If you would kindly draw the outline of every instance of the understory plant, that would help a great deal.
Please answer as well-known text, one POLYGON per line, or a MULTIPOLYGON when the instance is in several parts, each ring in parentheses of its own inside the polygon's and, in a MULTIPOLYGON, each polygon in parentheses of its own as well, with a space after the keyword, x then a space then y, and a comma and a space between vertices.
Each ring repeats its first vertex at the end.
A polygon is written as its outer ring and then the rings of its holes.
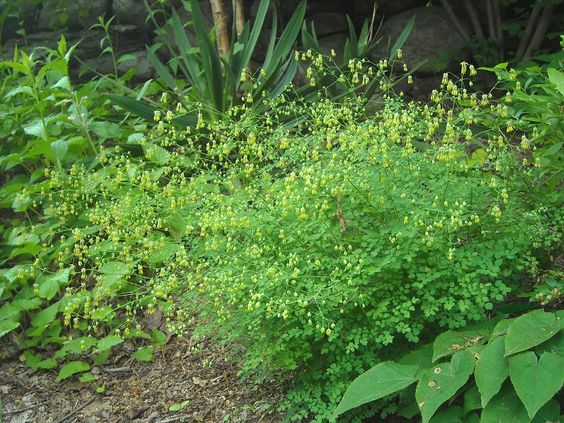
POLYGON ((335 412, 335 417, 369 402, 399 393, 399 415, 409 419, 420 413, 423 422, 516 422, 557 422, 561 415, 559 397, 564 380, 564 313, 535 310, 515 318, 488 320, 485 324, 456 331, 450 330, 439 335, 432 343, 411 352, 397 361, 382 362, 356 378, 348 388, 335 412))

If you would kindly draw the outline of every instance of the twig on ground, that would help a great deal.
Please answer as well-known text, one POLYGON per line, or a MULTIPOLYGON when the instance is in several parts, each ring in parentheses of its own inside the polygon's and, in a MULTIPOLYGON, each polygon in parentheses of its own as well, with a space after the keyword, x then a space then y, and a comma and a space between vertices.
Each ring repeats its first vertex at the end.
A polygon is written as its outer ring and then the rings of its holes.
POLYGON ((159 421, 158 423, 169 423, 178 421, 185 418, 190 418, 190 415, 178 415, 180 416, 175 416, 164 419, 159 421))
POLYGON ((46 404, 48 402, 41 402, 21 409, 10 411, 4 411, 4 414, 7 415, 17 414, 34 409, 41 406, 42 405, 46 404))
POLYGON ((67 420, 71 418, 93 402, 96 398, 96 396, 93 396, 85 403, 71 412, 57 420, 55 423, 62 423, 67 420))
POLYGON ((103 368, 104 372, 111 373, 128 373, 132 371, 133 370, 129 367, 120 367, 116 368, 103 368))

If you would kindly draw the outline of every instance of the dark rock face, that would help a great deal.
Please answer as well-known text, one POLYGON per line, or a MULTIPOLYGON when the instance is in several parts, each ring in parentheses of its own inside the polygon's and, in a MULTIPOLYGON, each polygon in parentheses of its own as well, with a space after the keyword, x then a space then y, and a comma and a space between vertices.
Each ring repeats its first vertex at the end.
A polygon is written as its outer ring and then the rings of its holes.
POLYGON ((460 58, 460 53, 465 43, 461 35, 457 32, 445 10, 438 7, 421 7, 415 9, 411 9, 394 16, 384 22, 380 34, 383 38, 383 45, 387 45, 388 41, 392 43, 396 40, 411 18, 415 16, 414 26, 403 48, 403 59, 410 68, 426 60, 425 65, 419 69, 419 73, 430 74, 446 67, 460 58))
POLYGON ((44 0, 37 21, 37 28, 40 30, 47 30, 65 27, 71 30, 75 30, 88 28, 97 22, 98 16, 105 16, 109 9, 110 0, 98 0, 94 1, 88 0, 76 0, 63 2, 60 0, 44 0))

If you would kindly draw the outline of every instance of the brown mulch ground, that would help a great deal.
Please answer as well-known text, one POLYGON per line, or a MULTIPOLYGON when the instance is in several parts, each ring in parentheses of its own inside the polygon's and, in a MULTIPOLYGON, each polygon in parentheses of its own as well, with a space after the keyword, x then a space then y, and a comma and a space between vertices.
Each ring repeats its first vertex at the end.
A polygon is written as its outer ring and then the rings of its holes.
POLYGON ((273 380, 258 386, 248 382, 242 382, 236 375, 238 369, 232 364, 225 363, 226 351, 208 339, 199 342, 196 349, 192 348, 191 340, 184 338, 173 338, 167 345, 155 351, 152 363, 140 363, 124 357, 116 362, 91 369, 97 379, 89 384, 72 381, 56 382, 56 372, 34 372, 16 357, 0 362, 0 423, 69 423, 128 422, 151 423, 190 422, 230 422, 234 423, 261 422, 280 422, 284 417, 275 412, 276 404, 283 396, 284 383, 273 380), (169 411, 170 406, 187 401, 187 405, 179 411, 169 411), (105 393, 96 393, 96 388, 105 385, 105 393))

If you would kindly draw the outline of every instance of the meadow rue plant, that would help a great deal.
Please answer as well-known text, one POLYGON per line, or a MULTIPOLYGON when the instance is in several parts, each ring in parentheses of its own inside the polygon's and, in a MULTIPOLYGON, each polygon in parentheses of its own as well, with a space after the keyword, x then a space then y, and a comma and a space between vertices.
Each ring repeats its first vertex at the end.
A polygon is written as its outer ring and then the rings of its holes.
MULTIPOLYGON (((550 262, 550 251, 559 245, 562 217, 557 205, 547 196, 547 204, 529 200, 529 185, 538 178, 537 168, 521 159, 530 152, 530 145, 514 146, 503 106, 488 94, 469 93, 460 81, 446 74, 441 88, 433 93, 431 104, 408 103, 386 94, 384 108, 366 119, 363 99, 352 97, 343 105, 323 100, 308 105, 280 100, 272 115, 247 127, 241 117, 234 125, 242 130, 237 140, 216 131, 220 126, 208 125, 206 135, 188 136, 188 144, 214 157, 212 169, 219 170, 203 208, 191 216, 196 228, 189 240, 193 262, 186 279, 185 304, 227 339, 239 339, 247 348, 246 370, 296 369, 302 385, 289 395, 289 415, 296 420, 315 416, 320 421, 331 418, 330 404, 335 404, 351 377, 389 354, 395 354, 424 339, 441 327, 458 328, 485 318, 487 313, 539 272, 531 263, 550 262), (256 126, 297 110, 305 117, 299 129, 285 132, 281 128, 256 131, 256 126)), ((174 125, 158 124, 156 142, 167 143, 177 134, 174 125)), ((175 140, 182 146, 185 135, 175 140)))

